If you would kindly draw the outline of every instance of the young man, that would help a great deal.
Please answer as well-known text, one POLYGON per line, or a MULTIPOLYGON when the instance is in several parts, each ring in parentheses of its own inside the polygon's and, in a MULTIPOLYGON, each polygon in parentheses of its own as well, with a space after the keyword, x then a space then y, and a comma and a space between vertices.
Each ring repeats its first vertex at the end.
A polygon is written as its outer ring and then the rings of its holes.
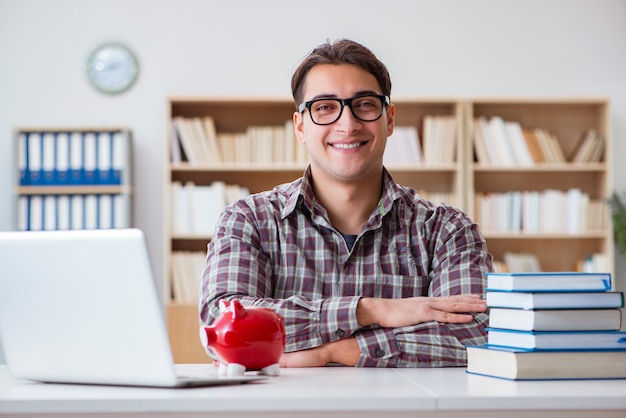
POLYGON ((383 166, 383 154, 387 139, 394 129, 395 108, 389 99, 391 83, 386 67, 364 46, 349 40, 319 45, 305 58, 293 75, 292 90, 297 110, 293 116, 297 140, 308 150, 310 164, 301 179, 246 198, 229 207, 223 212, 208 250, 199 306, 201 322, 210 323, 218 314, 219 299, 238 299, 245 305, 265 306, 284 316, 287 336, 286 350, 281 360, 281 367, 312 367, 335 363, 368 367, 428 367, 461 366, 466 364, 465 345, 484 344, 487 306, 482 298, 486 272, 492 270, 492 259, 476 224, 458 209, 444 205, 435 205, 423 199, 413 190, 396 184, 383 166))

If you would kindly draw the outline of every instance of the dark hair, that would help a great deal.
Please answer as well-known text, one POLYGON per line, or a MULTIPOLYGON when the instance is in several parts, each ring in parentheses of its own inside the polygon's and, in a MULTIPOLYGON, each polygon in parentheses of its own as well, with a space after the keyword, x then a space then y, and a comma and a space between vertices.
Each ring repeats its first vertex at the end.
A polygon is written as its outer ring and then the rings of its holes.
POLYGON ((386 67, 373 53, 370 49, 354 41, 346 39, 341 39, 332 43, 329 41, 316 47, 306 56, 295 71, 292 77, 291 84, 292 93, 296 107, 302 102, 304 84, 307 74, 314 66, 322 64, 350 64, 358 66, 373 75, 377 80, 380 86, 383 95, 390 96, 391 90, 391 81, 389 73, 386 67))

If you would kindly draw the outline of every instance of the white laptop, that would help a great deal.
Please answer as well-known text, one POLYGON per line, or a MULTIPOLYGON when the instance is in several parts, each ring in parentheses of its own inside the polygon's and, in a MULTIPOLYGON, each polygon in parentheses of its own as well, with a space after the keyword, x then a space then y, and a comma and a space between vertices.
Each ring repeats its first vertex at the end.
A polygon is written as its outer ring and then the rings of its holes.
POLYGON ((265 378, 257 375, 221 376, 217 373, 201 377, 176 377, 163 310, 152 274, 144 234, 137 229, 16 232, 0 232, 0 336, 8 369, 17 378, 46 382, 167 387, 203 386, 242 383, 265 378))

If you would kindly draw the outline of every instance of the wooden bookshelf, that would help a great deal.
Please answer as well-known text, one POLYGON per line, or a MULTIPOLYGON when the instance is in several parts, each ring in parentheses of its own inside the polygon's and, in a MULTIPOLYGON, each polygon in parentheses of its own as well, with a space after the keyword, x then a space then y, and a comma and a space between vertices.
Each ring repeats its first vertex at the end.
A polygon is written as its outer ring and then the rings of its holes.
MULTIPOLYGON (((473 118, 499 116, 505 120, 516 121, 528 128, 537 127, 547 130, 555 135, 564 154, 570 154, 584 131, 593 128, 605 138, 604 156, 611 155, 612 143, 609 120, 610 114, 608 101, 601 99, 500 99, 453 100, 408 98, 393 98, 396 109, 396 126, 416 127, 420 141, 424 141, 424 120, 426 116, 452 116, 456 122, 455 160, 444 163, 386 164, 397 182, 428 193, 444 193, 452 203, 474 218, 477 195, 483 193, 505 193, 510 191, 554 189, 564 191, 576 187, 594 200, 605 200, 612 193, 612 169, 610 157, 594 163, 535 164, 531 166, 505 166, 497 164, 482 164, 475 159, 473 118)), ((278 184, 291 181, 301 176, 306 166, 306 161, 271 163, 266 162, 206 164, 191 164, 183 158, 177 162, 172 162, 172 127, 168 126, 168 144, 164 210, 166 222, 164 242, 166 256, 178 251, 205 251, 211 236, 194 234, 172 234, 171 183, 176 182, 209 185, 217 181, 245 186, 252 193, 270 189, 278 184)), ((569 233, 539 231, 534 233, 508 232, 484 230, 490 250, 498 261, 508 252, 537 254, 543 271, 573 270, 577 262, 595 253, 602 255, 613 270, 613 242, 611 225, 606 204, 603 209, 608 220, 601 229, 569 233)), ((213 119, 217 133, 242 134, 249 126, 288 126, 295 108, 290 98, 273 98, 175 97, 168 100, 169 119, 180 117, 188 118, 209 116, 213 119)), ((198 305, 174 303, 171 298, 173 285, 171 260, 168 256, 164 259, 166 276, 164 283, 170 331, 177 362, 204 362, 207 355, 201 350, 189 352, 184 348, 197 343, 198 305)))
MULTIPOLYGON (((252 193, 268 190, 279 184, 292 181, 300 177, 307 165, 306 161, 271 163, 264 162, 250 163, 192 164, 184 158, 176 162, 172 161, 172 136, 178 134, 169 123, 168 130, 164 212, 166 225, 164 270, 166 274, 164 292, 169 320, 170 333, 174 352, 178 363, 206 362, 206 353, 197 351, 189 352, 184 348, 198 340, 197 332, 198 318, 197 307, 188 304, 187 308, 171 300, 173 288, 171 254, 178 251, 206 251, 206 246, 212 237, 193 234, 176 234, 172 232, 172 208, 171 183, 176 182, 192 182, 197 185, 209 185, 216 181, 244 186, 252 193)), ((430 164, 426 162, 415 164, 392 165, 387 166, 397 182, 428 192, 445 194, 455 205, 463 208, 466 204, 463 187, 463 143, 460 139, 464 137, 464 104, 454 100, 421 100, 404 98, 393 101, 396 107, 396 126, 415 126, 422 141, 422 123, 425 115, 454 117, 456 127, 454 147, 454 161, 430 164)), ((289 129, 295 107, 290 98, 201 98, 175 97, 168 100, 169 122, 178 117, 193 118, 209 116, 213 119, 217 133, 242 134, 251 126, 285 126, 289 129)), ((302 147, 293 138, 296 147, 302 147)))
MULTIPOLYGON (((605 223, 599 228, 593 228, 572 233, 560 231, 539 231, 532 233, 518 232, 497 232, 481 227, 488 242, 489 249, 496 260, 502 260, 506 252, 531 253, 537 255, 542 269, 546 271, 565 271, 575 269, 578 262, 595 253, 602 255, 609 270, 613 270, 614 261, 613 234, 606 199, 612 194, 612 143, 609 101, 602 99, 478 99, 467 103, 467 136, 465 184, 468 206, 468 214, 473 217, 477 216, 475 202, 479 193, 501 194, 512 191, 544 191, 550 189, 564 192, 573 188, 579 189, 591 199, 601 202, 605 223), (606 140, 602 161, 591 163, 539 163, 529 167, 515 166, 504 166, 496 164, 485 165, 478 162, 472 146, 474 137, 473 119, 481 116, 489 118, 497 115, 505 120, 519 122, 524 128, 540 128, 551 132, 558 140, 561 149, 566 157, 572 153, 583 133, 593 127, 606 140)), ((561 217, 569 216, 566 211, 561 217)))

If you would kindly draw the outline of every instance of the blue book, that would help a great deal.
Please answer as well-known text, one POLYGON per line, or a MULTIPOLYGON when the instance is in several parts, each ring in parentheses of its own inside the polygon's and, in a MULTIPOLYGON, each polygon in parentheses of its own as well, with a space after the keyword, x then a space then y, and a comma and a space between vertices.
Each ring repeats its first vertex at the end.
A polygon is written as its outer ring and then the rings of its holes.
POLYGON ((620 308, 624 306, 624 297, 622 292, 615 291, 603 292, 532 292, 488 291, 487 291, 486 294, 486 302, 488 307, 510 308, 521 309, 583 309, 606 308, 620 308))
POLYGON ((606 291, 611 290, 612 282, 611 274, 607 272, 590 273, 584 272, 538 272, 534 273, 487 273, 487 290, 510 291, 531 291, 535 292, 544 291, 606 291))
POLYGON ((488 335, 487 344, 491 346, 496 346, 526 349, 557 350, 570 350, 603 349, 605 350, 616 349, 626 350, 626 332, 616 331, 523 331, 508 329, 487 328, 488 335))
POLYGON ((609 350, 557 351, 525 350, 499 347, 481 346, 467 346, 467 373, 512 380, 580 379, 626 379, 626 350, 609 350))

